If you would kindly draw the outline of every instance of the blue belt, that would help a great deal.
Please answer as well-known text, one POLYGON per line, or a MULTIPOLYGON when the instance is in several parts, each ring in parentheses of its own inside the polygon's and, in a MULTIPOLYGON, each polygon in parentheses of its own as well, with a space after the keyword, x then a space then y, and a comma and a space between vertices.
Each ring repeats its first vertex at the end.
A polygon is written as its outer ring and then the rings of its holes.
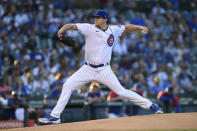
POLYGON ((90 67, 95 68, 102 67, 106 65, 109 65, 109 63, 96 65, 85 62, 85 65, 89 65, 90 67))

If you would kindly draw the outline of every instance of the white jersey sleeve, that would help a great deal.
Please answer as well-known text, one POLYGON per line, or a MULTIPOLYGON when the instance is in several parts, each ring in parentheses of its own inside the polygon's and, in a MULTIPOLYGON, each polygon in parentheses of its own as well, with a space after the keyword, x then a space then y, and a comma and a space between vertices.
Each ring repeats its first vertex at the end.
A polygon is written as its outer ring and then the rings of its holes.
POLYGON ((79 32, 85 36, 86 36, 90 33, 90 29, 92 25, 87 23, 77 23, 76 25, 78 29, 79 32))
POLYGON ((125 30, 125 26, 123 25, 113 25, 112 27, 117 35, 118 36, 120 37, 125 30))

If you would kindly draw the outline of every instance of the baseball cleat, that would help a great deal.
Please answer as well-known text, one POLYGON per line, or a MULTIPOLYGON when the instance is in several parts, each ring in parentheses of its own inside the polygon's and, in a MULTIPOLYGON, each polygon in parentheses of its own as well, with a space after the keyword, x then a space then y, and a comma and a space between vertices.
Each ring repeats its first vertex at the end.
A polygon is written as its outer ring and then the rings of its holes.
POLYGON ((157 104, 153 103, 150 107, 150 111, 151 110, 156 114, 163 114, 163 112, 162 108, 160 108, 157 104))
POLYGON ((39 118, 38 120, 40 123, 47 124, 57 124, 61 123, 60 120, 60 118, 58 118, 54 117, 50 115, 48 116, 43 118, 39 118))

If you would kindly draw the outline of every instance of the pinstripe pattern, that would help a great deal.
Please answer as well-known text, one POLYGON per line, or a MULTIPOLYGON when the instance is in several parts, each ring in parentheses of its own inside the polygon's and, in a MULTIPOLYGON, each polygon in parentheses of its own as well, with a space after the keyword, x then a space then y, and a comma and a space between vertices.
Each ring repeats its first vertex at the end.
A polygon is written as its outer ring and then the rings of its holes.
POLYGON ((110 66, 106 66, 99 75, 98 74, 97 81, 98 81, 103 84, 110 88, 112 90, 117 94, 120 96, 121 96, 128 99, 130 101, 137 105, 146 109, 149 109, 152 103, 152 102, 147 99, 142 97, 136 93, 130 90, 128 90, 121 86, 120 82, 119 81, 111 69, 110 66))
MULTIPOLYGON (((56 106, 55 107, 52 111, 51 115, 59 118, 61 113, 64 109, 71 95, 72 91, 77 89, 81 87, 83 85, 94 80, 99 82, 107 86, 111 89, 117 94, 128 99, 132 102, 148 110, 152 103, 152 102, 147 99, 144 98, 133 92, 122 87, 118 80, 112 71, 109 65, 97 68, 96 69, 91 67, 87 65, 84 65, 76 72, 64 83, 62 91, 56 106)), ((113 45, 108 45, 107 41, 110 35, 114 35, 114 40, 115 42, 117 40, 119 36, 121 36, 126 27, 122 26, 108 26, 108 29, 105 31, 103 31, 91 24, 76 24, 77 27, 79 32, 84 35, 86 39, 85 50, 85 61, 91 64, 96 64, 94 65, 110 63, 113 45)))
POLYGON ((64 109, 71 95, 72 91, 77 89, 81 87, 83 85, 89 82, 93 81, 97 81, 105 85, 115 92, 117 94, 122 97, 126 98, 135 104, 144 108, 148 110, 152 103, 152 102, 147 99, 142 97, 134 92, 130 90, 128 90, 121 86, 121 85, 116 77, 112 71, 109 65, 95 69, 89 66, 85 65, 84 65, 76 72, 69 78, 63 86, 62 92, 59 99, 57 104, 53 110, 51 114, 51 115, 59 118, 61 113, 64 109))
POLYGON ((79 32, 84 35, 86 39, 85 48, 85 61, 86 61, 92 64, 97 64, 110 63, 112 51, 113 46, 109 46, 107 43, 107 40, 111 34, 114 35, 115 40, 115 42, 125 29, 125 27, 123 26, 109 26, 107 30, 105 31, 103 31, 96 27, 95 25, 91 24, 86 24, 82 23, 84 24, 76 24, 77 27, 79 32))
POLYGON ((84 65, 70 77, 68 79, 64 84, 63 87, 61 94, 55 107, 52 111, 51 115, 55 117, 58 117, 59 118, 61 113, 64 109, 66 105, 67 104, 73 90, 80 88, 81 86, 95 79, 93 79, 95 75, 95 74, 89 66, 84 65))

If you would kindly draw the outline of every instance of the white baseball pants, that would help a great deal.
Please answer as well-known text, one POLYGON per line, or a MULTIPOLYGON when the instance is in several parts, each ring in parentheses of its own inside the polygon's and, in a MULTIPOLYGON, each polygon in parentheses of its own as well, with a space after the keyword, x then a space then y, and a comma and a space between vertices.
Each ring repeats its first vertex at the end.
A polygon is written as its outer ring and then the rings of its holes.
POLYGON ((68 79, 64 84, 63 87, 61 94, 55 107, 52 111, 51 114, 52 116, 57 117, 59 118, 67 103, 73 91, 79 88, 83 85, 89 82, 93 81, 97 81, 105 85, 115 92, 118 95, 128 99, 128 100, 141 107, 147 109, 149 109, 152 103, 151 101, 147 99, 142 97, 136 93, 121 86, 121 85, 119 81, 111 69, 111 68, 109 65, 97 68, 93 68, 88 65, 84 65, 70 77, 68 79))

